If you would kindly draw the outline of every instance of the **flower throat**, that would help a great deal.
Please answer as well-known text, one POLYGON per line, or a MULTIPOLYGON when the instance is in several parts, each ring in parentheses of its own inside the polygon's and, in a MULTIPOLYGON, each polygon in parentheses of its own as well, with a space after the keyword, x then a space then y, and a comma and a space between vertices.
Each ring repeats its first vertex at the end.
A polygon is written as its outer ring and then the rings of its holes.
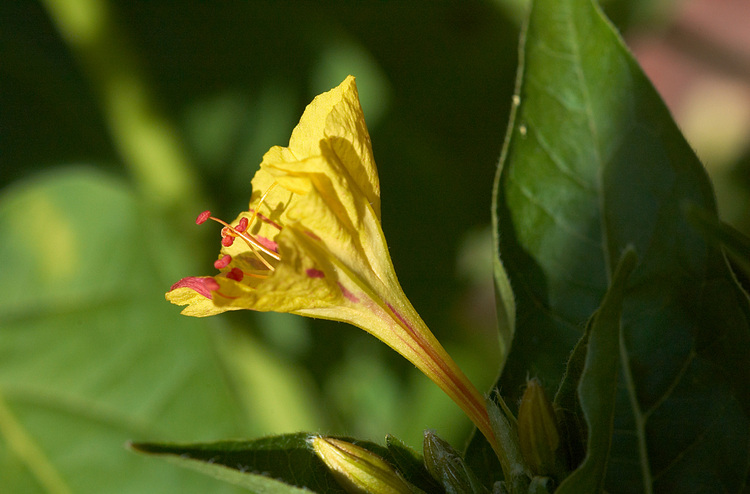
MULTIPOLYGON (((246 276, 263 279, 267 278, 275 269, 275 265, 281 260, 276 243, 269 239, 251 234, 248 229, 257 218, 281 231, 281 226, 258 212, 270 192, 275 186, 275 181, 263 194, 258 204, 257 208, 248 210, 253 213, 250 218, 242 217, 237 225, 233 226, 221 219, 211 216, 211 212, 207 210, 200 213, 196 219, 196 224, 200 225, 210 219, 224 226, 221 231, 222 238, 221 242, 224 247, 231 247, 235 240, 239 238, 247 244, 255 258, 259 262, 257 270, 243 270, 234 266, 225 276, 239 282, 246 276)), ((226 268, 232 261, 232 255, 225 254, 221 258, 214 262, 214 267, 220 270, 226 268)))

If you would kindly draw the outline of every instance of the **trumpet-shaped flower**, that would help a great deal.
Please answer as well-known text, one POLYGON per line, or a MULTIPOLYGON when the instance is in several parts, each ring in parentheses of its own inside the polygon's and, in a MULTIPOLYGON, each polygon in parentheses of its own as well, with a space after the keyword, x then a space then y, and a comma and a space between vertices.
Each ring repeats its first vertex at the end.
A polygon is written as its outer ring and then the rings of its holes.
MULTIPOLYGON (((264 156, 259 170, 252 180, 253 191, 248 209, 230 223, 211 218, 223 224, 221 255, 214 265, 221 273, 211 277, 190 277, 178 281, 165 296, 172 304, 187 305, 182 314, 207 316, 238 309, 285 312, 346 322, 359 327, 379 338, 414 364, 448 394, 467 414, 489 440, 495 445, 483 398, 435 338, 405 296, 396 277, 380 222, 380 187, 369 136, 360 104, 354 78, 350 76, 340 86, 315 98, 307 108, 292 133, 288 147, 273 147, 264 156)), ((198 224, 210 218, 210 212, 198 216, 198 224)))

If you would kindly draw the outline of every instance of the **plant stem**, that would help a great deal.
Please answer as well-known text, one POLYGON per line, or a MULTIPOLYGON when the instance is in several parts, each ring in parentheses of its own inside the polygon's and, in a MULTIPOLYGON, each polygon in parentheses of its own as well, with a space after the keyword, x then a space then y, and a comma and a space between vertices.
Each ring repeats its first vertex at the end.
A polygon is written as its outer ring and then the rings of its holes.
POLYGON ((135 55, 114 19, 106 0, 42 0, 63 38, 81 62, 97 94, 113 140, 124 163, 128 167, 143 193, 155 207, 173 212, 186 197, 199 201, 199 186, 176 131, 169 121, 158 109, 141 72, 135 55))

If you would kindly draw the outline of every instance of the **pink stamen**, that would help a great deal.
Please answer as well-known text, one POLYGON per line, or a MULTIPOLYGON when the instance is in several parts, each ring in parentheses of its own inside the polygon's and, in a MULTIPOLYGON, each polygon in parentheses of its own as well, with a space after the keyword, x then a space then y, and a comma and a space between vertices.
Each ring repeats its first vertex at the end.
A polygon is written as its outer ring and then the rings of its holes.
POLYGON ((244 275, 243 271, 240 269, 235 267, 227 273, 226 277, 233 280, 240 282, 243 279, 244 275))
POLYGON ((218 260, 214 262, 214 267, 217 269, 222 269, 228 265, 231 262, 232 258, 230 255, 224 255, 223 257, 218 260))
POLYGON ((235 228, 235 230, 239 232, 243 232, 247 229, 249 221, 248 218, 244 217, 240 219, 239 223, 235 228))
POLYGON ((277 223, 264 215, 260 213, 256 213, 254 209, 250 208, 249 211, 250 212, 254 213, 255 216, 260 219, 264 222, 274 227, 279 230, 282 230, 282 226, 277 223))
POLYGON ((196 220, 196 224, 200 225, 209 219, 211 215, 211 211, 207 210, 199 214, 196 220))
POLYGON ((223 246, 227 247, 231 246, 234 242, 235 237, 227 235, 222 238, 221 242, 223 246))
POLYGON ((322 278, 326 277, 324 272, 314 268, 306 269, 306 273, 308 277, 313 278, 322 278))

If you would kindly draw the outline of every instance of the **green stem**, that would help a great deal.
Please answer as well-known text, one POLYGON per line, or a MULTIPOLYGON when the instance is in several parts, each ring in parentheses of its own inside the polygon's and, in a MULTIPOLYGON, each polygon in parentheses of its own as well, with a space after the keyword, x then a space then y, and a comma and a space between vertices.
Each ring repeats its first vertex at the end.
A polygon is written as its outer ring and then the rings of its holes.
POLYGON ((178 204, 186 197, 197 199, 199 190, 198 182, 181 145, 177 132, 166 117, 158 110, 138 66, 137 59, 113 18, 107 0, 42 0, 62 36, 84 67, 100 100, 101 107, 119 154, 145 195, 154 206, 168 210, 179 209, 178 204))

